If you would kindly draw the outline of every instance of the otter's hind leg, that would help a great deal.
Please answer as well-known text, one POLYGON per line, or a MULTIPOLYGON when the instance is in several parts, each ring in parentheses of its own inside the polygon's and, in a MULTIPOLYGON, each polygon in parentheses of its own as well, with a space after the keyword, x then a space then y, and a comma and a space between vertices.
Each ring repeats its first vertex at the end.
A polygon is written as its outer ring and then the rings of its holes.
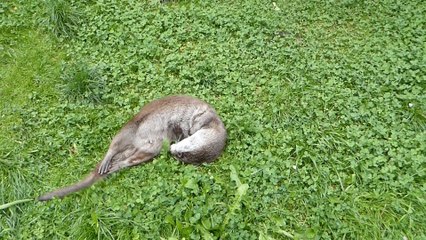
POLYGON ((120 161, 113 162, 108 170, 108 174, 115 172, 124 168, 135 166, 140 164, 145 163, 153 159, 157 154, 153 153, 148 153, 143 151, 139 151, 127 158, 120 161))
MULTIPOLYGON (((155 140, 149 141, 146 144, 145 141, 141 141, 141 143, 135 145, 127 148, 123 151, 121 151, 114 156, 111 161, 109 161, 107 166, 104 167, 104 174, 110 174, 124 168, 135 166, 151 160, 160 153, 162 142, 160 138, 155 140)), ((101 167, 103 162, 102 161, 101 167)))

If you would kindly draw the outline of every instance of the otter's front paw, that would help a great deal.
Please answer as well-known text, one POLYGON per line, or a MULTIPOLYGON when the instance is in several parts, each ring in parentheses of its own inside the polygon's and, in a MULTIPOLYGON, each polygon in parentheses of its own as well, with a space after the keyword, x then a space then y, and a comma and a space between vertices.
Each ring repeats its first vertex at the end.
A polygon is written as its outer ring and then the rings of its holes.
POLYGON ((170 151, 172 155, 178 158, 182 158, 183 156, 183 154, 179 151, 178 150, 176 146, 176 144, 172 144, 170 147, 170 151))

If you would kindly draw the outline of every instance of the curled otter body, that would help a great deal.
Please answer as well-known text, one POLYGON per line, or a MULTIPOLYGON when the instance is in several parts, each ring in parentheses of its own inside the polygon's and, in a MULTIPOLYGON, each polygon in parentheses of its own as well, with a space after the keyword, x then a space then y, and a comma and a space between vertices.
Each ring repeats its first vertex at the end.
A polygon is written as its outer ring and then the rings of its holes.
POLYGON ((138 114, 125 125, 113 139, 104 158, 87 177, 78 183, 44 194, 37 199, 43 201, 50 200, 54 198, 61 198, 69 194, 88 187, 104 177, 121 169, 141 164, 151 160, 160 153, 164 141, 166 140, 172 143, 170 147, 170 151, 175 158, 183 162, 193 164, 198 164, 211 162, 217 159, 224 149, 227 135, 226 130, 223 123, 213 108, 203 101, 193 97, 187 96, 169 96, 151 102, 144 106, 138 114))

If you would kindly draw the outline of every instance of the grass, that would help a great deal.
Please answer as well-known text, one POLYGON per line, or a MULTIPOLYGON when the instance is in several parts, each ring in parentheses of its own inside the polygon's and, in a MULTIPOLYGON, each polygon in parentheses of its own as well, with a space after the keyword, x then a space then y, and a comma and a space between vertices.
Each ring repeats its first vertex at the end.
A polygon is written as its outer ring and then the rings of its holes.
POLYGON ((426 164, 425 71, 424 53, 426 4, 421 2, 380 2, 338 1, 334 2, 278 1, 196 2, 172 1, 162 4, 156 1, 144 2, 110 0, 75 4, 55 5, 16 0, 0 4, 4 18, 0 19, 0 98, 2 123, 0 127, 0 239, 130 239, 424 239, 426 230, 425 185, 426 164), (47 191, 79 180, 103 157, 112 136, 146 103, 155 98, 177 93, 197 96, 212 104, 223 118, 229 134, 227 149, 216 163, 198 167, 180 164, 165 152, 150 164, 120 172, 93 187, 63 199, 45 203, 16 201, 34 198, 47 191), (53 30, 59 26, 68 26, 65 34, 58 34, 53 30), (47 13, 49 9, 62 17, 53 18, 47 13))
POLYGON ((77 63, 67 64, 62 67, 61 86, 61 90, 65 97, 73 101, 93 102, 96 103, 100 102, 105 88, 105 82, 101 75, 101 70, 99 66, 94 66, 92 67, 87 64, 88 63, 81 62, 77 63))
POLYGON ((44 9, 46 17, 40 22, 55 35, 58 37, 67 38, 71 38, 74 34, 74 29, 76 25, 78 25, 79 20, 81 17, 78 11, 74 8, 71 5, 68 1, 60 0, 44 0, 44 9))
POLYGON ((53 44, 51 39, 37 31, 30 30, 16 31, 11 31, 5 30, 0 37, 1 45, 4 50, 4 54, 0 71, 0 76, 2 80, 0 83, 0 99, 1 105, 2 123, 0 127, 3 136, 1 139, 1 146, 4 148, 14 145, 12 141, 19 141, 17 137, 13 136, 15 131, 13 129, 21 123, 19 115, 19 111, 27 106, 33 99, 42 98, 47 102, 53 101, 57 102, 57 93, 54 86, 59 75, 59 70, 60 62, 63 58, 62 53, 54 53, 52 50, 53 44))

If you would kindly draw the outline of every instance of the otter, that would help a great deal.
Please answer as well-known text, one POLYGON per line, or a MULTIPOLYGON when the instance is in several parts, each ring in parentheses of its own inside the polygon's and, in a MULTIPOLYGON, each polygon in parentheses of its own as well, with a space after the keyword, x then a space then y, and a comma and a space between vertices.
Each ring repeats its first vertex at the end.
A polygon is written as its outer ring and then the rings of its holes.
POLYGON ((134 166, 148 162, 159 154, 165 141, 171 142, 170 151, 175 158, 185 163, 198 165, 204 163, 208 163, 212 162, 218 158, 224 149, 227 136, 227 132, 223 123, 214 109, 207 103, 199 99, 189 96, 178 95, 176 96, 169 96, 155 100, 145 105, 136 116, 135 116, 123 127, 113 139, 104 158, 86 178, 72 185, 44 194, 37 199, 40 201, 45 201, 57 198, 61 198, 67 195, 88 187, 92 185, 101 179, 121 169, 134 166))

